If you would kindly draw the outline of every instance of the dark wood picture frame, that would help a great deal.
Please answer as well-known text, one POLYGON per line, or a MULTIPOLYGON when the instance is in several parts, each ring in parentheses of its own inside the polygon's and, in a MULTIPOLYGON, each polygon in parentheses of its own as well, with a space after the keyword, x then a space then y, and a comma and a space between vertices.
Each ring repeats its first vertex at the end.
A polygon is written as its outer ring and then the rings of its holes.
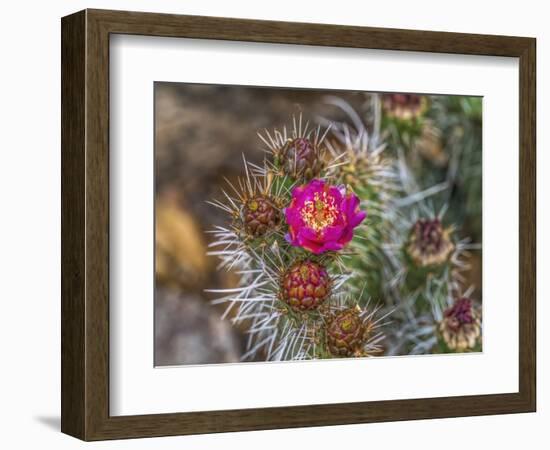
POLYGON ((525 412, 535 411, 536 405, 536 177, 536 86, 536 40, 531 38, 280 22, 98 10, 86 10, 62 18, 62 370, 62 431, 84 440, 97 440, 345 424, 525 412), (519 58, 520 180, 519 225, 519 393, 282 407, 236 410, 128 416, 109 416, 109 38, 110 34, 124 34, 326 46, 513 57, 519 58))

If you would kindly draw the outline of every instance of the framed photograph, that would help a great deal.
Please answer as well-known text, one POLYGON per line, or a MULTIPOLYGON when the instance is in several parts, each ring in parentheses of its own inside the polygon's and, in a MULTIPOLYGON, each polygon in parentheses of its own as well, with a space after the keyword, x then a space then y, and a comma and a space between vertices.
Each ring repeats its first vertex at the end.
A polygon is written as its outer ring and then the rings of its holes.
POLYGON ((83 441, 527 412, 536 411, 535 128, 535 38, 529 38, 96 10, 87 10, 62 18, 62 431, 83 441))

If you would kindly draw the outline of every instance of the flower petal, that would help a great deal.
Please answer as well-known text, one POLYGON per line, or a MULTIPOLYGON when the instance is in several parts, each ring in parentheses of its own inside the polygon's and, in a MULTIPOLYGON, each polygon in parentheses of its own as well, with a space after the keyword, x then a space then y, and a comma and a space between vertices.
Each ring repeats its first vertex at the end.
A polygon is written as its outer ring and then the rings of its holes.
POLYGON ((292 191, 292 199, 289 206, 283 211, 289 228, 286 238, 293 246, 300 246, 316 254, 328 251, 337 251, 342 249, 353 237, 354 228, 360 224, 366 217, 366 212, 360 210, 360 202, 358 197, 353 193, 346 194, 346 190, 343 185, 337 186, 331 185, 320 179, 315 179, 307 184, 295 187, 292 191), (320 219, 311 218, 312 214, 318 214, 316 212, 329 214, 330 220, 324 223, 320 219), (313 202, 315 202, 315 208, 323 207, 330 208, 330 213, 326 210, 311 210, 313 202), (304 215, 304 208, 308 208, 309 218, 304 215))
POLYGON ((330 226, 326 228, 325 229, 322 236, 324 241, 337 241, 342 235, 345 231, 346 227, 338 225, 339 226, 330 226))

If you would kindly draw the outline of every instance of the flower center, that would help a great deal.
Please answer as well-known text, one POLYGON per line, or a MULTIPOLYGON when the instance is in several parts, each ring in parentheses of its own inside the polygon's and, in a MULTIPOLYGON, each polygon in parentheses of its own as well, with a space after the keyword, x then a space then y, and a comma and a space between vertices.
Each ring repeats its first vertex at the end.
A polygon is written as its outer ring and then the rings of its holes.
POLYGON ((311 228, 318 233, 323 231, 327 227, 333 224, 337 220, 338 214, 338 209, 335 203, 335 198, 331 196, 325 191, 315 193, 312 200, 306 200, 300 211, 301 218, 307 226, 311 228))

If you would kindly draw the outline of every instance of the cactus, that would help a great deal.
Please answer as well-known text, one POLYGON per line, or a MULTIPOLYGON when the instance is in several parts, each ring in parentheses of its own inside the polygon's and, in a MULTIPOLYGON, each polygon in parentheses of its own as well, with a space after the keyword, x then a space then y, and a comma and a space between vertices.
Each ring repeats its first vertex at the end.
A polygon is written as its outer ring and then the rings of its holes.
MULTIPOLYGON (((220 257, 220 269, 234 270, 239 277, 238 287, 215 291, 220 297, 213 302, 226 304, 225 316, 247 329, 247 349, 242 360, 290 360, 446 352, 473 351, 481 349, 481 310, 464 299, 472 295, 475 288, 466 286, 469 254, 479 249, 464 233, 465 218, 456 211, 456 199, 450 193, 451 187, 467 178, 456 172, 463 162, 447 150, 458 127, 470 126, 472 154, 480 132, 473 102, 470 117, 462 106, 449 114, 457 120, 442 122, 442 104, 449 112, 452 106, 439 97, 367 94, 363 111, 357 111, 337 97, 327 97, 327 102, 343 110, 348 119, 340 123, 321 118, 317 127, 310 127, 300 115, 292 119, 292 126, 258 133, 268 155, 261 166, 243 160, 245 176, 223 193, 223 200, 210 202, 231 216, 231 226, 215 228, 211 254, 220 257), (429 170, 422 160, 428 160, 434 170, 429 170)), ((481 162, 472 157, 475 172, 481 162)), ((468 212, 475 214, 477 205, 468 212)))

